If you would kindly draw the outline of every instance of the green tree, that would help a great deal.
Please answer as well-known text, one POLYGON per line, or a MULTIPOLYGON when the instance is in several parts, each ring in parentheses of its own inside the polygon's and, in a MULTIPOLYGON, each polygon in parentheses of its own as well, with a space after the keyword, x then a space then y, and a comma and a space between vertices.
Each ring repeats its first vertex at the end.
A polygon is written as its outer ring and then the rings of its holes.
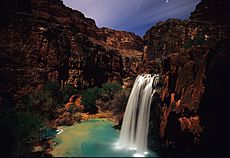
POLYGON ((185 43, 183 47, 185 48, 189 48, 193 46, 202 45, 206 44, 205 43, 205 40, 203 36, 197 36, 193 39, 190 39, 186 42, 185 43))
POLYGON ((60 87, 60 84, 59 83, 55 81, 50 81, 52 82, 48 82, 45 86, 45 90, 48 91, 59 91, 60 87))
POLYGON ((99 96, 101 92, 101 88, 95 87, 94 86, 93 91, 97 98, 98 96, 99 98, 99 96))
POLYGON ((82 92, 81 104, 83 104, 85 109, 83 110, 86 112, 92 113, 96 113, 97 111, 96 102, 96 98, 97 98, 94 90, 90 88, 82 92))
POLYGON ((14 131, 13 131, 15 139, 14 151, 13 155, 16 156, 22 156, 29 155, 33 149, 29 147, 32 147, 33 142, 34 142, 38 141, 39 137, 39 133, 38 132, 40 128, 41 128, 43 124, 43 120, 37 115, 31 112, 27 112, 21 111, 20 112, 16 112, 16 119, 14 131))
POLYGON ((25 103, 22 105, 27 107, 26 108, 26 109, 30 109, 36 111, 36 113, 40 113, 38 114, 44 118, 47 118, 48 120, 53 119, 56 115, 56 109, 61 106, 59 105, 57 100, 50 92, 44 91, 37 91, 39 92, 35 92, 29 95, 29 100, 25 103))
POLYGON ((0 155, 3 156, 5 155, 10 156, 28 156, 31 154, 32 150, 32 144, 37 141, 39 136, 38 133, 39 129, 44 123, 44 119, 41 118, 38 112, 34 109, 33 110, 34 107, 29 104, 29 96, 22 97, 16 106, 2 107, 0 109, 0 115, 1 119, 0 124, 0 142, 1 150, 0 155))
POLYGON ((112 100, 114 94, 120 90, 122 89, 121 85, 120 85, 116 83, 107 83, 103 84, 101 89, 100 94, 102 98, 102 99, 107 100, 112 100))
POLYGON ((115 93, 114 97, 112 101, 112 103, 109 109, 109 110, 114 111, 112 112, 116 115, 123 114, 123 113, 125 110, 128 100, 130 93, 130 92, 124 89, 121 90, 116 93, 115 93))
POLYGON ((77 94, 77 89, 71 84, 68 83, 64 85, 64 88, 62 92, 63 100, 65 102, 67 102, 69 98, 73 95, 77 94))
POLYGON ((44 92, 49 93, 54 100, 59 104, 61 105, 64 104, 62 97, 63 96, 61 91, 60 90, 60 85, 59 83, 55 81, 50 81, 52 82, 49 82, 45 85, 44 92))

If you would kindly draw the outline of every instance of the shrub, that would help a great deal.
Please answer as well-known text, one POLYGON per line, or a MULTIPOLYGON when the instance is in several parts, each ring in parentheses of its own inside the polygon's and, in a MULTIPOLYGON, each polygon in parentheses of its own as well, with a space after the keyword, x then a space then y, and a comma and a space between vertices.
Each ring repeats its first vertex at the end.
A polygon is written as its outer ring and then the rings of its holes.
POLYGON ((103 83, 101 90, 100 95, 102 98, 102 99, 106 100, 110 100, 112 99, 114 94, 120 90, 122 89, 121 85, 120 85, 116 83, 105 83, 104 85, 103 83))
POLYGON ((50 81, 52 82, 48 82, 45 86, 45 90, 48 91, 59 91, 60 87, 60 84, 59 83, 55 81, 50 81))
POLYGON ((63 104, 62 93, 60 90, 60 85, 59 83, 55 81, 50 81, 52 82, 48 82, 45 86, 44 91, 50 94, 52 98, 53 97, 57 102, 57 103, 61 104, 59 105, 63 104))
POLYGON ((84 111, 87 112, 91 113, 95 113, 97 112, 96 101, 96 95, 93 89, 90 88, 88 89, 84 91, 83 91, 81 100, 81 104, 85 105, 84 106, 84 111))
POLYGON ((113 100, 112 99, 112 104, 110 110, 113 111, 114 114, 119 114, 124 113, 128 100, 129 96, 129 91, 123 89, 121 90, 115 94, 113 100))
POLYGON ((185 48, 189 48, 193 46, 200 45, 204 45, 205 44, 205 40, 204 37, 198 36, 193 39, 190 39, 185 43, 183 47, 185 48))
POLYGON ((101 89, 97 87, 95 87, 94 86, 93 91, 97 98, 98 97, 99 97, 101 93, 101 89))
POLYGON ((1 156, 5 155, 10 156, 27 156, 32 152, 31 143, 38 141, 39 135, 38 131, 41 126, 42 126, 43 122, 43 121, 39 115, 36 111, 31 111, 30 106, 27 110, 27 106, 22 106, 21 104, 21 108, 14 109, 16 108, 14 107, 2 107, 0 110, 0 114, 1 118, 0 125, 1 132, 0 133, 0 146, 2 151, 0 151, 1 156))
MULTIPOLYGON (((28 95, 23 96, 17 101, 16 105, 8 105, 8 102, 4 103, 4 106, 0 106, 0 114, 1 118, 0 125, 1 132, 0 133, 0 146, 3 151, 0 151, 0 155, 15 156, 29 156, 32 151, 32 144, 38 140, 39 136, 39 129, 49 121, 53 119, 57 116, 58 112, 58 107, 63 104, 63 96, 66 96, 67 101, 71 95, 76 93, 76 89, 72 85, 68 84, 64 87, 63 91, 60 90, 60 86, 58 82, 50 82, 45 85, 44 90, 40 91, 35 91, 28 95)), ((77 107, 73 106, 75 107, 71 107, 71 111, 78 111, 77 107)))
POLYGON ((29 95, 29 99, 26 104, 24 104, 24 106, 26 105, 27 106, 26 109, 32 109, 38 113, 43 117, 48 119, 52 119, 54 118, 56 114, 55 112, 57 108, 58 107, 60 106, 57 101, 51 94, 50 92, 44 91, 38 91, 40 92, 35 92, 29 95))
POLYGON ((69 98, 73 95, 77 94, 77 89, 71 84, 67 83, 66 85, 65 83, 63 90, 62 91, 63 101, 66 102, 67 102, 69 98))
POLYGON ((41 127, 42 127, 43 123, 43 122, 38 116, 31 112, 25 112, 19 111, 21 112, 16 112, 16 119, 17 117, 15 124, 14 136, 16 141, 16 143, 14 147, 14 156, 27 155, 31 153, 32 149, 28 147, 34 142, 39 140, 39 134, 38 132, 41 127))
POLYGON ((55 100, 60 104, 62 104, 66 103, 71 96, 77 93, 77 89, 71 84, 68 83, 64 85, 63 90, 60 90, 60 84, 58 82, 52 81, 53 82, 48 82, 45 86, 45 91, 50 93, 55 100))

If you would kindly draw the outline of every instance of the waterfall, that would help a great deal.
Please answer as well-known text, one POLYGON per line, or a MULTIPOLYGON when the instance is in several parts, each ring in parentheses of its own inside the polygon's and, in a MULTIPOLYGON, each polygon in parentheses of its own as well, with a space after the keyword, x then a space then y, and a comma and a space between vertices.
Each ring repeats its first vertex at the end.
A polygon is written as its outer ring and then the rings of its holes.
POLYGON ((159 75, 142 74, 137 77, 135 81, 128 101, 123 120, 120 135, 119 140, 117 144, 120 148, 125 148, 131 150, 136 150, 136 154, 133 156, 138 156, 145 155, 147 152, 147 144, 148 134, 150 111, 152 100, 152 96, 155 94, 156 90, 155 88, 159 81, 159 75))

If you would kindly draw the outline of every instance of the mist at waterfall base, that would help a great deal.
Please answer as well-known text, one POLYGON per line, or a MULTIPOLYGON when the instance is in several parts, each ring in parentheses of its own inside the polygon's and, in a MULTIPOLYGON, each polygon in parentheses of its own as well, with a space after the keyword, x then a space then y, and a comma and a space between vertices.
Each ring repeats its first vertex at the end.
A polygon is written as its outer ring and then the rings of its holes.
MULTIPOLYGON (((113 124, 111 121, 100 119, 89 119, 89 120, 78 123, 73 126, 62 126, 63 132, 52 139, 56 143, 53 145, 53 149, 50 154, 54 157, 131 157, 134 155, 135 151, 123 149, 116 149, 115 143, 119 140, 119 131, 113 128, 113 124)), ((150 151, 147 156, 151 157, 155 157, 156 154, 150 151)))
POLYGON ((149 124, 150 110, 152 102, 152 98, 156 91, 156 87, 159 82, 159 75, 155 75, 145 74, 143 75, 139 75, 136 79, 133 86, 127 105, 124 116, 121 130, 119 140, 117 144, 117 148, 120 149, 134 150, 135 152, 134 156, 141 157, 146 156, 144 155, 149 156, 148 153, 149 153, 147 145, 148 143, 148 134, 149 124))
POLYGON ((52 156, 57 157, 130 157, 134 156, 141 157, 154 157, 158 156, 154 151, 148 150, 147 145, 150 105, 151 107, 152 97, 156 91, 156 86, 159 79, 159 75, 139 75, 136 79, 133 86, 127 105, 122 125, 120 132, 112 127, 113 123, 110 121, 102 119, 91 119, 87 121, 83 121, 79 124, 75 124, 74 126, 65 127, 65 126, 60 127, 65 131, 56 136, 53 141, 57 143, 53 146, 53 150, 51 152, 52 156))

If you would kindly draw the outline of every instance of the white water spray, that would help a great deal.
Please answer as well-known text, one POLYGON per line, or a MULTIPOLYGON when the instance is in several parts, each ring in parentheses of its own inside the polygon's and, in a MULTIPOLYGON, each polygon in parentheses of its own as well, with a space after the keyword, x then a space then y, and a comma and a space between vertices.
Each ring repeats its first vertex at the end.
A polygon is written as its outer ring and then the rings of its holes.
POLYGON ((121 148, 125 148, 131 150, 136 150, 136 154, 133 155, 136 156, 140 156, 140 155, 144 156, 147 152, 147 141, 148 137, 149 119, 151 105, 152 101, 152 97, 155 93, 156 92, 155 87, 158 83, 159 81, 159 75, 154 75, 146 74, 144 75, 139 75, 136 79, 134 83, 133 88, 130 95, 125 112, 121 129, 118 145, 121 148))

